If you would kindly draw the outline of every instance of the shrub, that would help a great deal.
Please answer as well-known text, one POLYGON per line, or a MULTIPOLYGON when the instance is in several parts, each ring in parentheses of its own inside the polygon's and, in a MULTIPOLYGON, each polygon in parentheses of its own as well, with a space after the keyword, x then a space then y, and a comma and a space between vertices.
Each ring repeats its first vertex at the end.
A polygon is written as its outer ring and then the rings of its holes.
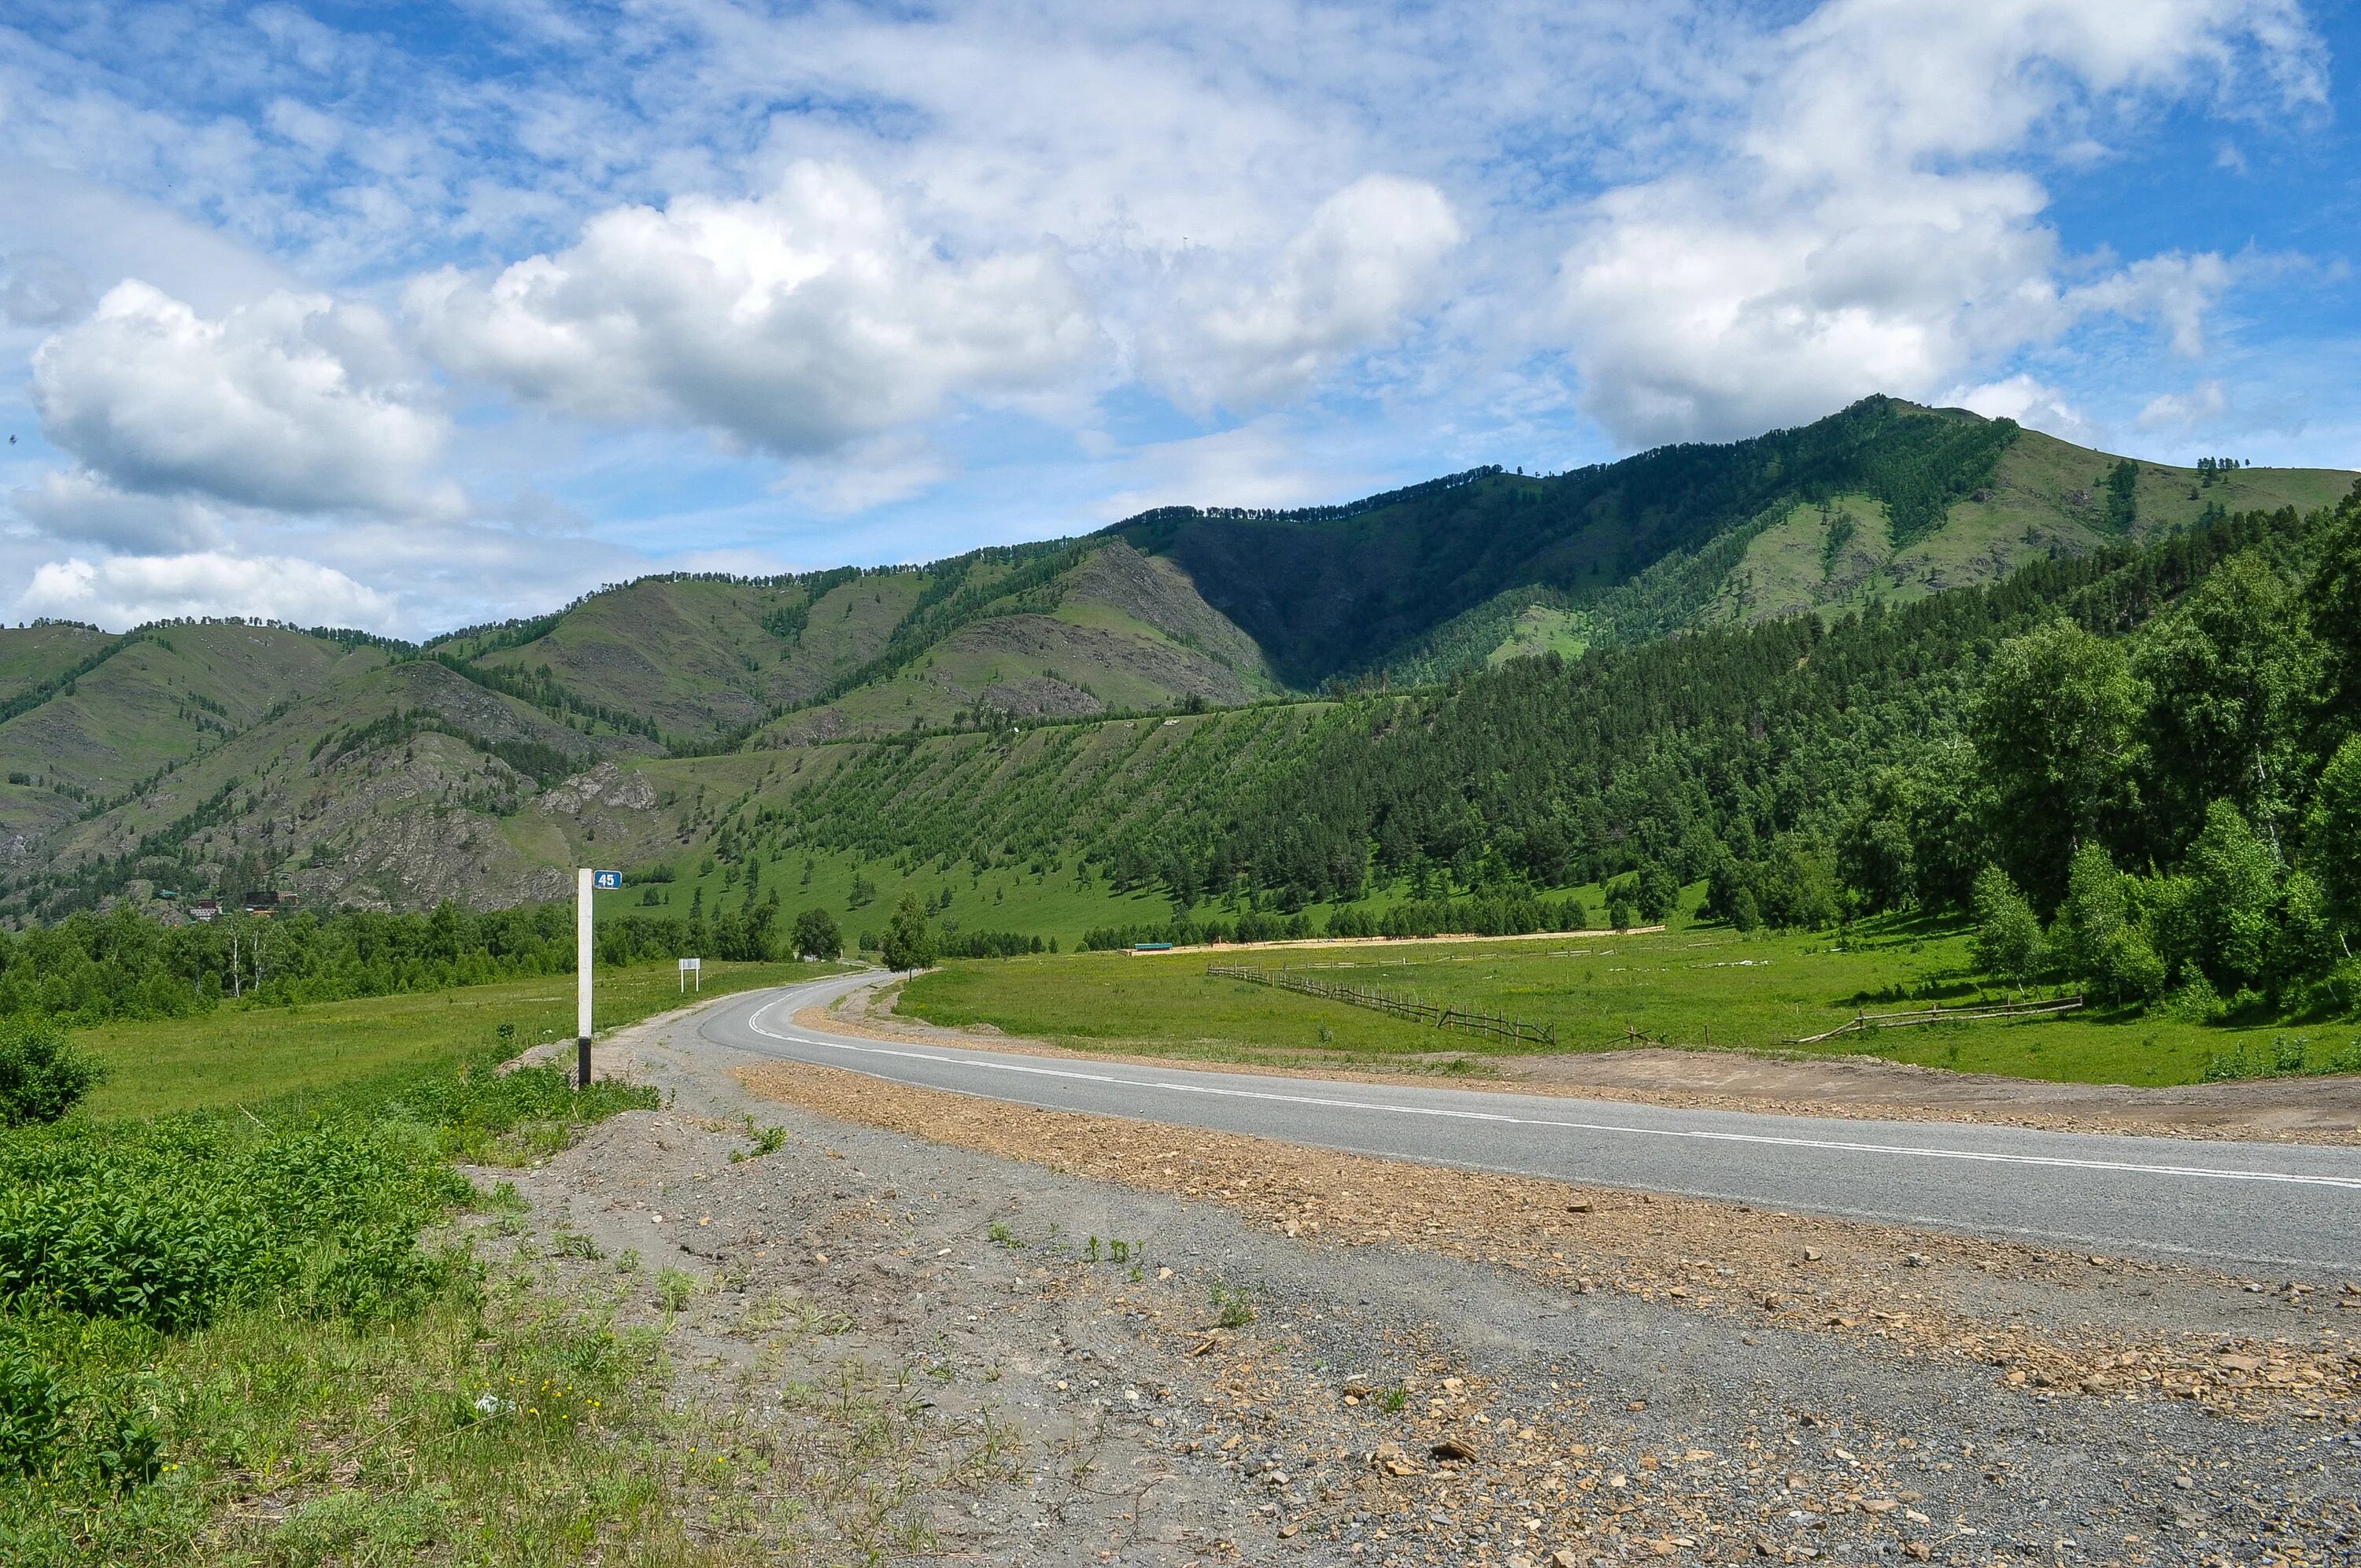
POLYGON ((936 938, 915 894, 905 894, 895 910, 884 935, 881 956, 887 968, 900 972, 929 967, 936 959, 936 938))
POLYGON ((14 1340, 0 1339, 0 1474, 31 1474, 45 1469, 65 1431, 67 1409, 66 1390, 54 1376, 44 1359, 14 1340))
POLYGON ((1639 869, 1634 886, 1633 900, 1641 918, 1649 923, 1661 923, 1673 913, 1678 900, 1679 883, 1662 863, 1651 860, 1639 869))
POLYGON ((56 1027, 39 1020, 22 1019, 0 1024, 0 1127, 57 1121, 104 1078, 104 1067, 95 1058, 70 1045, 56 1027))
POLYGON ((2305 840, 2313 869, 2334 915, 2349 923, 2361 918, 2361 737, 2345 740, 2322 772, 2306 824, 2305 840))
POLYGON ((2103 848, 2094 843, 2083 846, 2075 855, 2069 870, 2068 894, 2052 932, 2056 954, 2068 971, 2113 1001, 2144 1003, 2161 992, 2168 978, 2166 967, 2137 924, 2132 900, 2134 880, 2117 871, 2103 848))
POLYGON ((799 913, 792 929, 792 945, 799 955, 809 959, 827 960, 837 959, 843 950, 843 934, 833 915, 825 908, 814 907, 799 913))
POLYGON ((2040 921, 2007 874, 1996 866, 1987 866, 1976 878, 1973 889, 1973 910, 1977 925, 1971 943, 1978 967, 1986 972, 2020 984, 2041 966, 2044 944, 2040 921))

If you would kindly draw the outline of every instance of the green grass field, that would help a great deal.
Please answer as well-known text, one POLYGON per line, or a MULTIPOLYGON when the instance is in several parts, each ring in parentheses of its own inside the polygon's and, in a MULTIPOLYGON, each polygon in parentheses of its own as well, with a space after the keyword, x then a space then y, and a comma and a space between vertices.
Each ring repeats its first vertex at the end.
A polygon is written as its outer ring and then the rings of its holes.
MULTIPOLYGON (((1093 927, 1166 921, 1172 913, 1170 900, 1156 893, 1117 894, 1100 877, 1082 883, 1070 862, 1056 871, 1013 867, 976 875, 964 863, 945 873, 928 864, 905 875, 888 860, 865 861, 851 852, 790 852, 758 863, 758 897, 776 889, 789 921, 801 909, 822 906, 836 917, 850 945, 862 930, 881 931, 906 892, 931 902, 948 888, 952 903, 935 916, 939 928, 947 918, 966 931, 1013 931, 1057 938, 1062 948, 1071 948, 1093 927), (873 889, 862 903, 852 900, 856 875, 873 889), (812 862, 809 882, 805 881, 806 861, 812 862)), ((701 887, 706 911, 739 907, 746 897, 743 883, 699 852, 674 862, 680 881, 627 888, 598 895, 598 918, 634 914, 686 916, 701 887), (644 903, 652 890, 661 902, 644 903)))
MULTIPOLYGON (((504 1023, 522 1045, 573 1030, 570 975, 291 1009, 225 1008, 208 1018, 108 1026, 78 1035, 115 1073, 88 1109, 60 1127, 0 1130, 0 1195, 24 1179, 47 1183, 9 1218, 18 1228, 61 1211, 77 1245, 44 1252, 0 1294, 0 1562, 48 1568, 76 1564, 456 1563, 524 1566, 592 1560, 679 1565, 750 1562, 740 1542, 700 1535, 692 1516, 711 1491, 711 1455, 750 1453, 730 1418, 671 1400, 665 1319, 619 1329, 617 1312, 657 1288, 631 1252, 577 1299, 555 1288, 515 1222, 523 1203, 507 1185, 487 1196, 433 1170, 449 1157, 518 1165, 565 1146, 586 1124, 656 1097, 619 1084, 577 1095, 555 1072, 488 1073, 504 1023), (411 1236, 471 1201, 499 1221, 409 1251, 411 1236), (42 1268, 98 1273, 109 1287, 87 1296, 42 1268), (246 1246, 257 1203, 271 1217, 272 1247, 246 1246), (203 1304, 167 1317, 147 1304, 203 1291, 203 1304), (337 1294, 346 1279, 376 1282, 378 1296, 337 1294), (311 1189, 327 1171, 335 1202, 311 1189)), ((868 1540, 902 1527, 902 1499, 839 1498, 782 1465, 779 1481, 740 1523, 835 1513, 868 1540)), ((676 970, 666 963, 598 973, 598 1022, 611 1029, 678 1004, 676 970)), ((804 1434, 810 1454, 907 1425, 862 1387, 804 1434)), ((701 989, 706 997, 827 973, 832 965, 713 964, 701 989)))
MULTIPOLYGON (((1313 977, 1492 1010, 1557 1028, 1560 1050, 1612 1049, 1638 1040, 1694 1048, 1774 1048, 1868 1013, 1975 1000, 1963 929, 1890 920, 1861 927, 1841 941, 1830 935, 1747 935, 1690 923, 1661 934, 1623 936, 1599 931, 1512 942, 1356 946, 1162 957, 1104 954, 952 963, 907 985, 901 1006, 914 1015, 951 1027, 986 1022, 1008 1033, 1092 1049, 1296 1064, 1444 1067, 1462 1058, 1475 1069, 1510 1048, 1477 1036, 1413 1025, 1374 1011, 1205 973, 1210 962, 1323 967, 1313 977)), ((2316 1069, 2354 1039, 2355 1025, 2225 1026, 2096 1013, 2053 1020, 1942 1025, 1844 1036, 1807 1054, 1869 1054, 1922 1066, 2056 1080, 2161 1085, 2199 1081, 2215 1056, 2268 1051, 2276 1039, 2303 1040, 2306 1063, 2316 1069)))
MULTIPOLYGON (((107 1062, 111 1077, 88 1102, 93 1115, 109 1120, 291 1100, 459 1057, 494 1044, 500 1024, 514 1025, 514 1038, 524 1045, 571 1035, 576 1022, 573 976, 555 975, 433 992, 377 997, 297 1008, 225 1008, 203 1018, 115 1024, 77 1033, 77 1041, 107 1062)), ((664 963, 597 971, 595 1025, 601 1033, 681 1004, 675 965, 664 963)), ((782 983, 832 971, 832 966, 712 962, 704 970, 702 988, 706 996, 782 983)))

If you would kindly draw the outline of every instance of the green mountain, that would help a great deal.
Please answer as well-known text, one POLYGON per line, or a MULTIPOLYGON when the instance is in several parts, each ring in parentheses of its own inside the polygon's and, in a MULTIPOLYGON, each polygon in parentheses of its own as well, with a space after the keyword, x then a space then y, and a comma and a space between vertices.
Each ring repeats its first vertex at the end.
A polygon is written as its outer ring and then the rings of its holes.
MULTIPOLYGON (((555 894, 585 860, 668 872, 634 899, 743 897, 740 863, 757 839, 807 887, 852 905, 915 878, 943 898, 956 861, 999 917, 1078 925, 1118 904, 1197 894, 1246 868, 1259 884, 1333 893, 1354 881, 1352 838, 1295 823, 1279 797, 1264 823, 1290 871, 1224 849, 1207 802, 1236 809, 1356 707, 1319 698, 1407 688, 1550 654, 1603 671, 1606 649, 1641 650, 1668 636, 1894 607, 2006 579, 2031 563, 2105 556, 2247 513, 2314 510, 2343 497, 2353 477, 2341 471, 2166 467, 2094 452, 1974 415, 1872 399, 1814 424, 1729 444, 1673 446, 1559 476, 1479 469, 1343 506, 1279 512, 1163 508, 1086 538, 985 550, 921 565, 749 579, 672 575, 603 590, 548 616, 456 632, 417 648, 356 635, 225 622, 158 624, 119 637, 68 624, 0 630, 0 916, 45 916, 124 894, 281 886, 324 904, 409 907, 451 896, 491 905, 555 894)), ((1560 822, 1551 832, 1592 849, 1614 825, 1560 822)), ((1386 746, 1384 722, 1354 746, 1386 746)))
POLYGON ((1969 413, 1872 398, 1816 423, 1731 444, 1675 445, 1553 477, 1478 469, 1345 507, 1276 513, 1165 508, 1110 531, 1182 566, 1207 599, 1260 641, 1281 675, 1299 689, 1372 673, 1416 681, 1481 663, 1520 635, 1529 647, 1636 641, 1704 625, 1757 621, 1827 606, 1905 601, 1942 588, 1991 581, 2029 560, 2090 551, 2111 540, 2143 540, 2235 510, 2333 504, 2350 477, 2326 470, 2196 470, 2135 463, 2130 504, 2114 502, 2114 476, 2127 461, 1969 413))

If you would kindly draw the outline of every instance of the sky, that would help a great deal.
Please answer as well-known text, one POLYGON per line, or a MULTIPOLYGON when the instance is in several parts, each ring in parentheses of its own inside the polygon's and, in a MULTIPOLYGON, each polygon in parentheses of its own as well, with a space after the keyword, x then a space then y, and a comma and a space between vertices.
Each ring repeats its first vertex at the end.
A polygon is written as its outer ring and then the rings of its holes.
POLYGON ((0 615, 127 626, 165 616, 242 614, 414 637, 554 608, 595 587, 663 570, 761 573, 938 558, 979 545, 1082 533, 1150 506, 1323 504, 1489 462, 1540 472, 1811 421, 1873 391, 2006 415, 2070 440, 2153 458, 2361 467, 2361 26, 2352 11, 2265 0, 1871 0, 1738 5, 1618 0, 1328 5, 1269 0, 863 5, 469 0, 302 5, 16 1, 0 15, 0 615))

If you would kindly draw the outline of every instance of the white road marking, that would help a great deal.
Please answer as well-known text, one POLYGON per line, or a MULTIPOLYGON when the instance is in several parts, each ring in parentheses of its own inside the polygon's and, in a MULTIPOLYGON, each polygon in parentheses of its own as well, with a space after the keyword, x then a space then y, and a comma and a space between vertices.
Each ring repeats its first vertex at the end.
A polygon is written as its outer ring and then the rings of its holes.
POLYGON ((1131 1088, 1322 1108, 1531 1126, 1549 1129, 2048 1168, 2219 1180, 2249 1181, 2361 1190, 2361 1177, 2345 1177, 1932 1147, 1699 1129, 1659 1128, 1512 1115, 1505 1113, 1370 1102, 1331 1097, 1253 1091, 1202 1083, 1134 1078, 978 1057, 850 1043, 802 1034, 782 1034, 762 1025, 763 1015, 790 998, 758 1008, 748 1019, 752 1030, 773 1039, 858 1055, 875 1056, 1131 1088))

